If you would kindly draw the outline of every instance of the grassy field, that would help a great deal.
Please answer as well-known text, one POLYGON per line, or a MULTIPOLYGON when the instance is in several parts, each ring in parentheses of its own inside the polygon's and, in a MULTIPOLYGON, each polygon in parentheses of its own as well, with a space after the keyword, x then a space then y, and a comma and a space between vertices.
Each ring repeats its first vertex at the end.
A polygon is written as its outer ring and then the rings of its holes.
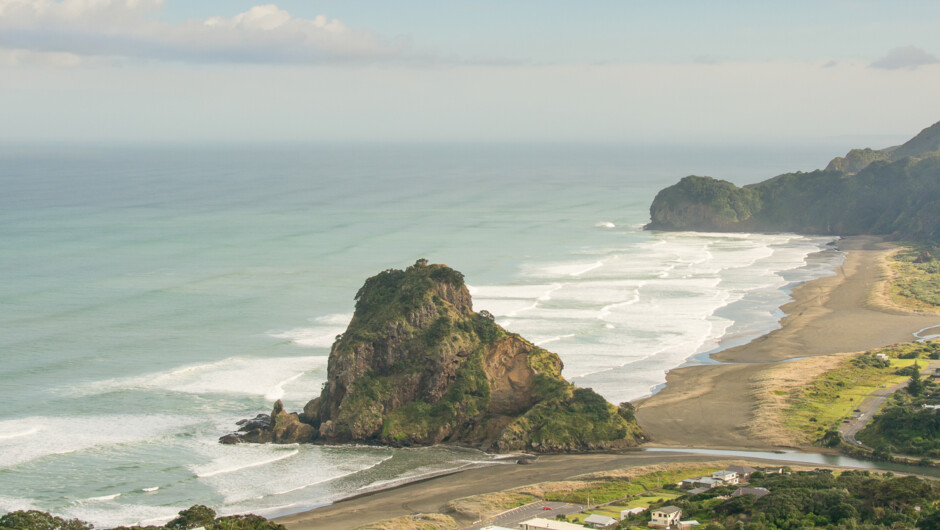
MULTIPOLYGON (((549 493, 545 495, 545 500, 579 503, 603 504, 656 490, 664 486, 677 483, 686 478, 710 474, 724 468, 708 466, 709 467, 692 467, 681 469, 658 471, 633 477, 628 481, 612 478, 592 482, 584 487, 565 492, 549 493)), ((657 499, 660 492, 656 491, 657 499)))
POLYGON ((888 265, 891 271, 892 279, 889 289, 889 296, 894 303, 912 309, 934 311, 940 309, 940 259, 940 248, 928 244, 918 243, 906 243, 903 248, 891 256, 888 261, 888 265))
MULTIPOLYGON (((907 376, 895 374, 897 370, 919 362, 915 359, 891 359, 889 367, 884 368, 856 363, 856 357, 843 361, 838 368, 828 371, 817 377, 807 386, 796 390, 791 394, 789 407, 785 412, 785 426, 797 433, 806 441, 815 442, 824 436, 827 430, 836 430, 844 418, 848 418, 867 396, 882 386, 890 386, 907 380, 907 376)), ((925 361, 920 360, 921 367, 925 361)))

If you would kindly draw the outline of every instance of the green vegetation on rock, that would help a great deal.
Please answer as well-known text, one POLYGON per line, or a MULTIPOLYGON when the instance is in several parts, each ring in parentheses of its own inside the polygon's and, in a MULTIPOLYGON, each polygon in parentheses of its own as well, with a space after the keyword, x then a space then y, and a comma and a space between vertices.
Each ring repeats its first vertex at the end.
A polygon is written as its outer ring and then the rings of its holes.
POLYGON ((651 205, 651 221, 647 229, 676 230, 787 232, 847 235, 871 234, 921 241, 940 241, 940 126, 939 122, 902 146, 884 151, 853 151, 843 159, 836 159, 824 170, 783 174, 763 182, 742 187, 707 177, 686 177, 677 184, 660 191, 651 205))
POLYGON ((689 176, 684 178, 677 184, 659 192, 654 201, 655 209, 650 209, 653 216, 650 228, 659 229, 679 228, 683 226, 702 226, 717 230, 729 229, 749 220, 762 206, 760 194, 748 188, 740 188, 727 181, 698 176, 689 176))
POLYGON ((328 362, 328 378, 319 397, 309 402, 300 416, 289 415, 275 407, 273 427, 263 428, 242 437, 248 441, 304 442, 315 441, 330 443, 361 442, 400 446, 427 445, 445 442, 471 445, 490 450, 555 452, 610 449, 633 446, 643 437, 628 404, 617 408, 589 389, 575 388, 561 377, 562 364, 558 356, 502 329, 488 312, 473 312, 471 298, 460 272, 421 260, 404 270, 387 270, 367 280, 356 295, 356 311, 347 329, 334 343, 328 362), (283 424, 275 434, 267 432, 283 424), (300 437, 290 440, 291 432, 300 437))

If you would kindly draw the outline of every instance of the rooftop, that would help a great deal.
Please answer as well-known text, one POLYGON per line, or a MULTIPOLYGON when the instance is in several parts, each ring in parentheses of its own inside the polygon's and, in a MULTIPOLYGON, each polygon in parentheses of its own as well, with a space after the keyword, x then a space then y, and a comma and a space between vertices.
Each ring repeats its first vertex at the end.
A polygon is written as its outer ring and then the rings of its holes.
POLYGON ((545 519, 543 518, 534 518, 520 523, 520 526, 528 526, 548 530, 585 530, 582 525, 573 524, 561 521, 545 519))
POLYGON ((594 524, 609 525, 617 522, 617 520, 611 517, 603 515, 596 514, 592 514, 586 518, 584 522, 590 524, 594 524))

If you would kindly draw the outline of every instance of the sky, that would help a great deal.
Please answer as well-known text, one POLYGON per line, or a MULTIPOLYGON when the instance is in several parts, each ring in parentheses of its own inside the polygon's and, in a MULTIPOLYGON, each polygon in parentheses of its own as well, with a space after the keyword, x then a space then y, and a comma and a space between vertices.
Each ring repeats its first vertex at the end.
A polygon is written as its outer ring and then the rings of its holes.
POLYGON ((743 1, 519 0, 280 0, 270 4, 249 0, 0 0, 0 141, 133 143, 432 142, 775 143, 854 139, 864 143, 909 137, 940 118, 940 1, 797 0, 786 2, 743 1))

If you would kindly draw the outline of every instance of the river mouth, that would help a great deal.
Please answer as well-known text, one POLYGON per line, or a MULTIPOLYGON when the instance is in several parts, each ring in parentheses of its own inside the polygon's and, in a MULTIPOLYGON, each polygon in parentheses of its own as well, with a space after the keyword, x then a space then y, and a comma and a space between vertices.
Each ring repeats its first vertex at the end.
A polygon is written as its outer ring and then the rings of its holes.
POLYGON ((845 467, 879 471, 886 471, 940 478, 940 468, 921 466, 863 460, 843 455, 807 452, 793 450, 763 451, 734 450, 699 448, 665 448, 647 447, 641 451, 660 453, 679 453, 724 456, 733 456, 791 463, 845 467))

